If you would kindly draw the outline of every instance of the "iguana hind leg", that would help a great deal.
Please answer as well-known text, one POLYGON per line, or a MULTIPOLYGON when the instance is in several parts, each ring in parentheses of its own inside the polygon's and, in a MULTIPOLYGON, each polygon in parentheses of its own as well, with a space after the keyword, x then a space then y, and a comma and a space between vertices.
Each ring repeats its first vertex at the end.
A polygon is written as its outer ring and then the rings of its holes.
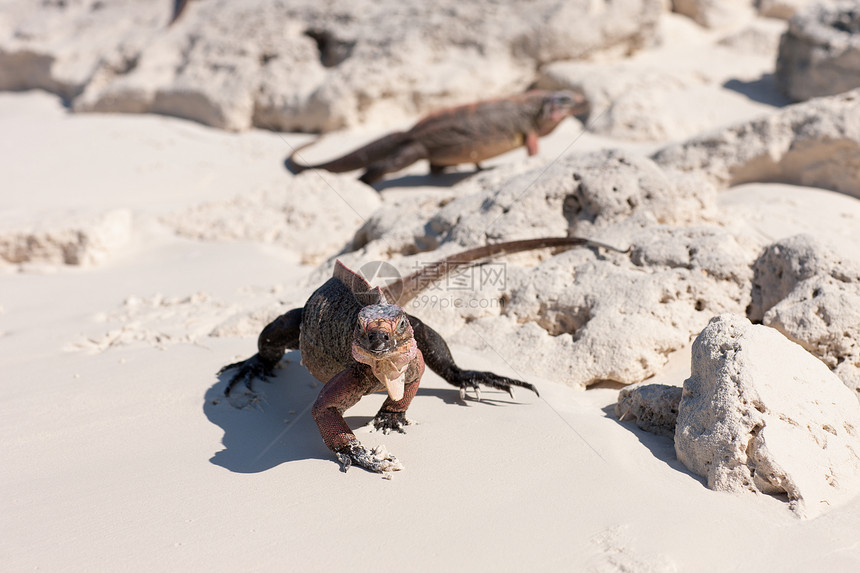
POLYGON ((298 308, 291 310, 277 318, 264 328, 258 338, 258 353, 246 360, 227 365, 219 370, 219 375, 231 369, 237 369, 225 388, 224 393, 227 397, 238 382, 242 381, 249 390, 253 390, 252 385, 254 379, 266 379, 274 374, 273 369, 281 359, 288 348, 296 350, 299 346, 299 338, 303 309, 298 308))
POLYGON ((415 141, 407 141, 397 147, 395 151, 388 157, 371 165, 359 179, 365 183, 371 184, 381 179, 385 174, 398 171, 422 159, 428 159, 429 156, 426 148, 421 144, 415 141))
POLYGON ((529 383, 499 375, 492 372, 482 371, 464 370, 457 366, 445 341, 437 332, 412 315, 408 315, 419 350, 422 352, 425 364, 449 383, 460 388, 462 397, 466 389, 473 389, 480 397, 479 390, 481 384, 503 390, 513 396, 513 387, 521 387, 530 390, 539 395, 535 386, 529 383))

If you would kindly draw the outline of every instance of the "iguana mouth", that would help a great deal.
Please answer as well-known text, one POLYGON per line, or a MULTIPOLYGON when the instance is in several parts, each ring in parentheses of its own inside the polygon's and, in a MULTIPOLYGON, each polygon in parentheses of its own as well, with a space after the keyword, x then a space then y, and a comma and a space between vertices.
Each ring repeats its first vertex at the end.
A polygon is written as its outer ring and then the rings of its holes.
POLYGON ((395 354, 409 351, 408 350, 409 340, 406 340, 399 343, 393 343, 387 344, 379 348, 369 348, 365 345, 359 343, 364 351, 369 354, 378 359, 382 359, 395 354))
POLYGON ((355 360, 371 367, 373 374, 385 387, 391 399, 395 401, 400 401, 404 397, 406 372, 410 364, 417 356, 417 345, 414 338, 410 338, 392 350, 380 352, 369 350, 360 345, 357 340, 352 343, 352 355, 355 360))
POLYGON ((366 341, 362 341, 365 349, 374 354, 382 356, 396 349, 397 343, 391 332, 388 329, 380 328, 371 330, 366 333, 366 341))

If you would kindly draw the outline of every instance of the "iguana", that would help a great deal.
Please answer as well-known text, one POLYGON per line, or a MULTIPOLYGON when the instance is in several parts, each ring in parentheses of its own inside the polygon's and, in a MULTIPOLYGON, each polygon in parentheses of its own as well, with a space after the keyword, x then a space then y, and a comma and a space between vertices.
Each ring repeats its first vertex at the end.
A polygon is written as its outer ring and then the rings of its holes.
POLYGON ((286 161, 287 167, 295 173, 310 169, 321 169, 337 173, 361 169, 366 169, 360 180, 369 184, 376 182, 386 174, 400 170, 423 158, 429 160, 431 173, 440 173, 445 167, 465 163, 474 163, 480 168, 479 162, 496 156, 524 145, 530 156, 537 154, 539 137, 549 134, 566 117, 586 112, 589 107, 583 96, 569 91, 548 91, 535 90, 505 98, 487 100, 441 110, 426 116, 407 131, 391 133, 337 159, 314 165, 306 165, 296 161, 297 153, 314 142, 296 148, 286 161))
POLYGON ((303 308, 293 309, 278 317, 264 328, 258 337, 258 353, 248 359, 225 366, 218 373, 237 368, 224 391, 227 397, 238 382, 243 381, 251 393, 253 379, 269 377, 288 348, 301 350, 302 364, 324 385, 312 408, 312 413, 325 443, 336 455, 344 470, 355 464, 372 471, 386 473, 403 467, 391 454, 369 450, 360 444, 344 420, 343 413, 366 395, 384 389, 389 395, 372 422, 376 430, 403 432, 408 423, 405 413, 415 395, 426 365, 448 382, 461 389, 461 397, 467 388, 478 390, 480 383, 512 393, 512 387, 521 387, 539 393, 532 384, 483 371, 464 370, 457 366, 444 339, 419 319, 406 313, 402 306, 436 279, 460 267, 497 254, 518 252, 541 248, 583 245, 621 251, 615 248, 582 238, 568 237, 521 240, 478 247, 445 258, 382 288, 372 288, 364 278, 337 261, 332 277, 311 295, 303 308))

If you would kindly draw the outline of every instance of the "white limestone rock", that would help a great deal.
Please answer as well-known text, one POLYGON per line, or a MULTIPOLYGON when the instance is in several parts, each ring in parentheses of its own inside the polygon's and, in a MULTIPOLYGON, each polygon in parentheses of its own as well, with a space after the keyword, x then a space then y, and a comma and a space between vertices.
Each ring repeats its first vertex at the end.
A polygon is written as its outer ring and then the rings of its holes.
POLYGON ((554 61, 574 59, 598 55, 602 53, 629 54, 641 48, 653 45, 658 39, 659 17, 662 11, 662 0, 641 0, 595 3, 588 0, 568 1, 544 4, 537 3, 530 5, 519 14, 526 26, 515 38, 512 44, 513 52, 526 54, 539 65, 554 61))
POLYGON ((693 138, 685 142, 664 147, 651 158, 660 166, 686 172, 694 172, 709 179, 720 189, 747 182, 771 181, 826 188, 860 197, 860 89, 842 94, 790 106, 758 119, 741 123, 722 130, 693 138))
POLYGON ((754 118, 771 110, 782 97, 775 88, 762 81, 763 76, 771 74, 784 24, 760 19, 752 20, 743 28, 718 37, 706 36, 682 18, 666 15, 661 23, 666 29, 666 41, 657 48, 639 52, 621 60, 554 61, 540 68, 536 86, 543 89, 566 89, 583 93, 589 102, 590 110, 586 124, 589 132, 629 141, 654 142, 679 141, 707 130, 754 118), (702 67, 701 61, 708 61, 708 66, 702 67))
POLYGON ((542 69, 537 85, 541 89, 569 89, 584 94, 591 106, 587 123, 589 132, 632 141, 665 141, 685 138, 715 125, 726 102, 742 96, 706 85, 693 74, 662 70, 655 66, 650 68, 624 61, 615 63, 562 61, 549 64, 542 69), (693 91, 699 104, 694 108, 683 103, 693 91))
POLYGON ((860 301, 860 279, 856 276, 852 281, 846 281, 827 275, 819 275, 798 284, 789 295, 765 314, 763 323, 780 331, 819 358, 851 389, 860 401, 860 301))
POLYGON ((752 0, 673 0, 672 5, 675 12, 685 15, 706 28, 722 28, 735 26, 739 23, 751 19, 754 14, 752 6, 752 0))
POLYGON ((798 235, 777 242, 767 247, 753 265, 754 276, 750 317, 776 329, 820 359, 838 375, 860 400, 860 337, 860 266, 851 261, 843 260, 809 235, 798 235))
POLYGON ((29 0, 8 0, 3 3, 3 24, 0 28, 0 90, 44 89, 56 93, 65 99, 74 100, 91 81, 106 81, 109 77, 125 75, 134 68, 142 51, 161 34, 169 16, 168 3, 127 0, 70 0, 62 2, 33 2, 29 0))
POLYGON ((635 420, 637 426, 648 432, 670 437, 674 437, 679 405, 682 393, 682 387, 662 384, 649 384, 641 383, 624 388, 620 391, 614 412, 620 421, 635 420))
POLYGON ((708 488, 738 493, 753 492, 787 496, 792 510, 800 517, 814 517, 854 496, 860 489, 860 405, 849 390, 817 359, 773 329, 760 325, 754 326, 743 316, 724 314, 712 319, 693 344, 692 376, 685 381, 675 433, 675 445, 678 458, 692 471, 706 478, 708 488))
POLYGON ((633 86, 626 90, 606 108, 604 113, 589 123, 589 130, 621 140, 663 142, 678 141, 743 118, 762 113, 764 106, 735 91, 716 86, 706 85, 700 83, 676 88, 665 82, 659 81, 655 83, 650 82, 640 90, 633 86))
MULTIPOLYGON (((498 241, 572 234, 594 236, 593 230, 609 228, 613 223, 632 218, 634 227, 646 224, 693 224, 716 220, 716 190, 708 180, 693 174, 662 170, 649 160, 632 153, 610 150, 584 154, 568 154, 549 164, 540 164, 532 160, 484 171, 452 187, 450 194, 421 196, 414 200, 384 204, 357 232, 352 244, 366 256, 408 255, 441 247, 450 242, 462 249, 498 241)), ((623 233, 618 233, 618 240, 627 240, 623 233)))
POLYGON ((802 10, 811 4, 817 3, 821 0, 756 0, 756 5, 759 15, 769 18, 773 18, 785 20, 789 20, 798 12, 802 10))
POLYGON ((650 223, 669 224, 689 224, 710 220, 715 214, 716 191, 707 181, 690 174, 667 172, 641 156, 617 150, 580 154, 569 154, 545 167, 539 167, 512 178, 503 184, 458 198, 439 210, 428 222, 428 229, 463 244, 480 244, 488 240, 511 239, 564 234, 569 231, 578 234, 589 234, 594 229, 604 228, 633 216, 650 223))
POLYGON ((761 321, 767 311, 790 294, 797 284, 807 279, 827 273, 836 268, 838 261, 834 254, 826 249, 812 235, 802 234, 789 237, 769 245, 764 249, 753 265, 754 274, 750 308, 747 314, 752 321, 761 321))
POLYGON ((5 212, 0 219, 0 258, 10 263, 41 263, 91 266, 100 264, 128 243, 132 233, 132 216, 128 209, 117 209, 103 212, 88 212, 84 210, 65 211, 61 210, 24 215, 10 211, 5 212))
POLYGON ((627 384, 637 383, 658 373, 673 352, 685 347, 715 313, 743 311, 749 303, 750 264, 756 253, 755 241, 737 238, 717 228, 655 226, 629 232, 633 249, 629 255, 578 248, 555 256, 529 270, 513 275, 500 317, 489 316, 467 321, 468 326, 451 337, 452 341, 499 352, 521 376, 550 378, 580 389, 606 380, 627 384), (515 352, 517 348, 530 348, 528 353, 515 352))
POLYGON ((76 111, 153 112, 184 117, 229 130, 241 130, 253 126, 282 130, 332 130, 365 122, 394 122, 448 105, 522 91, 532 83, 538 66, 556 60, 588 57, 603 53, 628 53, 657 42, 662 0, 630 0, 597 4, 588 0, 540 0, 523 5, 504 5, 488 0, 464 3, 457 0, 405 4, 397 0, 359 0, 321 4, 316 0, 294 0, 290 2, 215 0, 189 3, 182 17, 169 27, 170 3, 127 0, 74 0, 44 4, 21 0, 4 2, 4 25, 0 26, 0 89, 44 88, 62 94, 76 111))
POLYGON ((788 30, 782 36, 776 68, 776 76, 779 86, 787 96, 797 101, 803 101, 815 97, 835 95, 860 87, 860 7, 855 0, 842 0, 834 2, 820 2, 812 4, 794 15, 789 22, 788 30))
POLYGON ((773 61, 777 54, 781 37, 785 27, 782 23, 767 19, 756 19, 747 26, 735 32, 730 33, 717 40, 716 45, 727 50, 727 54, 736 57, 742 54, 745 61, 747 57, 752 61, 748 63, 735 62, 731 65, 727 65, 721 68, 736 77, 738 68, 744 71, 744 76, 748 77, 754 71, 759 74, 758 79, 764 80, 763 76, 773 73, 773 61), (759 57, 767 58, 767 64, 762 63, 762 67, 757 70, 745 69, 759 57))

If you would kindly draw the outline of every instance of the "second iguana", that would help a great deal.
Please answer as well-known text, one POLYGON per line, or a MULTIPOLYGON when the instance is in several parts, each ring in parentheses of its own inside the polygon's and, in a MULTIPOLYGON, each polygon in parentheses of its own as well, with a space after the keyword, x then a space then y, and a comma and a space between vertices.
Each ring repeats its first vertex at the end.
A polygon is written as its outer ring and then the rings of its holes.
POLYGON ((337 159, 313 165, 306 165, 297 161, 297 154, 313 141, 296 149, 286 160, 287 167, 295 173, 310 169, 321 169, 336 173, 366 169, 360 180, 369 184, 376 182, 386 174, 400 170, 422 159, 429 160, 431 173, 439 173, 447 167, 465 163, 475 164, 525 145, 529 156, 537 154, 539 138, 552 132, 564 118, 586 112, 590 108, 584 97, 574 92, 533 90, 528 92, 510 97, 487 100, 445 109, 429 114, 407 131, 391 133, 337 159))

